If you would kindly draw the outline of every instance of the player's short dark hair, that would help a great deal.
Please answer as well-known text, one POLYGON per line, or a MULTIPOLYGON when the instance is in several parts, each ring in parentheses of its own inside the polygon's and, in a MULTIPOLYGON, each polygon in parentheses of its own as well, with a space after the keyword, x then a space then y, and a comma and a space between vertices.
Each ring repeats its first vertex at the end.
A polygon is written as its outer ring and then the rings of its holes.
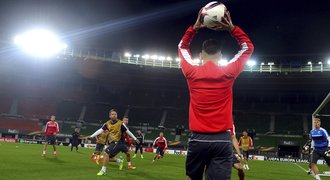
POLYGON ((128 116, 124 116, 123 119, 125 118, 129 119, 129 117, 128 116))
POLYGON ((202 50, 208 54, 211 55, 213 55, 221 51, 220 45, 218 41, 214 39, 207 39, 209 40, 205 40, 202 45, 202 50))
POLYGON ((111 109, 109 112, 109 113, 114 112, 118 113, 119 112, 115 109, 111 109))

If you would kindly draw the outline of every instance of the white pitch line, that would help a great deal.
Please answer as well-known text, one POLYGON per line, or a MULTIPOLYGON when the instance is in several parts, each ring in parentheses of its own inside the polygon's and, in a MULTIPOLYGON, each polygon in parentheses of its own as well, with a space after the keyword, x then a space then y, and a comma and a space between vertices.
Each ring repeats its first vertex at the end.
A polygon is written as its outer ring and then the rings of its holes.
MULTIPOLYGON (((301 166, 296 163, 291 163, 295 165, 301 169, 305 172, 307 172, 307 169, 305 169, 301 166)), ((322 176, 326 176, 329 177, 330 175, 328 174, 321 173, 318 175, 322 176)), ((310 174, 310 175, 314 176, 311 174, 310 174)))
POLYGON ((292 163, 301 169, 305 172, 307 172, 307 169, 305 169, 301 166, 296 163, 292 163))

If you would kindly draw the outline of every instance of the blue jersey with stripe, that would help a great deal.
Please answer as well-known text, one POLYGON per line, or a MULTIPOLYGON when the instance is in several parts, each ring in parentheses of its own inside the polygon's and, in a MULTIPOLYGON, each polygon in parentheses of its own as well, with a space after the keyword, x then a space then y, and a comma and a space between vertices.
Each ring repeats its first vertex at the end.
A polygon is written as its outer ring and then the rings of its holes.
POLYGON ((318 128, 320 129, 315 129, 311 130, 310 134, 313 142, 313 148, 317 151, 326 151, 328 146, 328 134, 326 130, 322 128, 318 128))

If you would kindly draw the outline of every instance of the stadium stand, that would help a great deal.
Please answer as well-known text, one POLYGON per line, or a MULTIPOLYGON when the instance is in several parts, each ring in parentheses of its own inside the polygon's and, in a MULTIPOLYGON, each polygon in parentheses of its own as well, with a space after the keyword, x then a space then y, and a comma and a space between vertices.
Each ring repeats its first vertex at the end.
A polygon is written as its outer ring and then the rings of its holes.
MULTIPOLYGON (((180 69, 175 69, 156 67, 139 66, 132 64, 120 64, 116 62, 73 59, 68 58, 64 61, 57 61, 50 65, 41 68, 37 63, 28 65, 23 61, 15 61, 19 65, 6 64, 11 70, 2 71, 0 79, 0 113, 8 113, 14 98, 18 99, 18 114, 27 117, 33 117, 44 120, 51 114, 55 114, 60 121, 76 122, 79 118, 83 106, 86 106, 86 112, 83 118, 84 124, 80 131, 91 132, 89 123, 103 124, 108 118, 108 111, 112 108, 119 110, 119 119, 127 113, 130 118, 129 126, 141 126, 141 123, 148 123, 150 127, 156 128, 160 125, 164 110, 168 111, 163 126, 168 129, 174 128, 178 125, 183 125, 188 129, 188 119, 189 97, 186 82, 180 69), (51 67, 51 72, 47 69, 51 67)), ((271 117, 274 116, 274 128, 272 133, 281 134, 301 135, 304 131, 304 115, 311 114, 323 99, 328 89, 324 82, 330 78, 320 72, 306 73, 256 73, 244 72, 236 81, 234 87, 234 100, 233 107, 235 115, 236 132, 240 132, 244 129, 255 129, 258 134, 267 134, 271 129, 271 117)), ((65 122, 62 130, 72 133, 74 126, 67 127, 65 122)), ((309 115, 307 128, 310 129, 310 122, 309 115)), ((182 135, 184 139, 188 135, 182 135)), ((328 121, 323 123, 327 125, 328 121)))
POLYGON ((14 118, 4 117, 0 117, 0 129, 9 129, 16 130, 21 131, 19 130, 31 132, 38 131, 42 130, 41 129, 41 127, 38 123, 40 122, 38 121, 34 121, 22 118, 14 118))
POLYGON ((29 117, 43 119, 47 119, 49 115, 55 114, 56 110, 56 103, 51 100, 53 99, 48 100, 41 97, 33 97, 35 98, 27 97, 23 97, 18 100, 18 114, 21 114, 25 116, 25 117, 29 117))
POLYGON ((13 97, 9 95, 6 95, 0 94, 0 113, 5 113, 9 112, 13 99, 13 97))

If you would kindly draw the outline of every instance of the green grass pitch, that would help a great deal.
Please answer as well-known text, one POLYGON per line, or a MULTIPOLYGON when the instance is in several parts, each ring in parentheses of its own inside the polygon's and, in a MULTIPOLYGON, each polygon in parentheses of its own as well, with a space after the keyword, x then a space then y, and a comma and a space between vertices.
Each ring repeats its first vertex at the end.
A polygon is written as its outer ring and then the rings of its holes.
MULTIPOLYGON (((89 159, 90 155, 93 151, 92 149, 79 148, 79 152, 70 152, 70 147, 58 146, 58 158, 52 157, 52 146, 47 147, 47 158, 41 157, 42 149, 42 145, 14 143, 6 143, 0 142, 0 179, 3 180, 30 180, 45 179, 49 180, 53 179, 70 180, 75 179, 79 180, 90 179, 110 179, 133 180, 152 180, 156 179, 161 180, 175 180, 186 179, 184 166, 185 160, 185 156, 173 155, 167 155, 162 159, 151 164, 153 154, 149 153, 145 153, 145 158, 141 159, 139 155, 131 161, 137 168, 133 170, 127 169, 127 162, 125 161, 123 170, 119 172, 118 167, 114 162, 109 164, 106 176, 99 177, 95 174, 100 170, 101 166, 96 164, 89 159)), ((287 162, 253 161, 249 161, 250 170, 246 172, 246 180, 311 180, 315 178, 306 174, 302 168, 307 169, 307 164, 303 163, 298 163, 299 167, 293 163, 287 162)), ((237 171, 233 169, 232 174, 232 180, 238 179, 237 175, 237 171)), ((320 166, 320 170, 330 170, 325 166, 320 166)), ((327 176, 321 179, 330 179, 327 176)))

